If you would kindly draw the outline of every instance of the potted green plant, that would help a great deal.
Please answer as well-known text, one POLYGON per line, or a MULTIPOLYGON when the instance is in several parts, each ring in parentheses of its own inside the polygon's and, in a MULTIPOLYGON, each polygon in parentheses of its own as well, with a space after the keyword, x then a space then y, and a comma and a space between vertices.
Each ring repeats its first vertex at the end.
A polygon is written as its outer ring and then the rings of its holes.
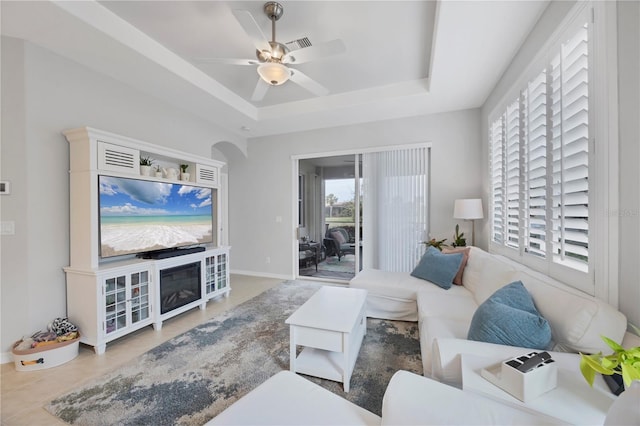
POLYGON ((140 171, 141 175, 146 176, 150 176, 151 172, 151 167, 153 163, 153 161, 149 156, 145 157, 141 156, 139 161, 140 163, 140 171))
POLYGON ((466 238, 464 237, 464 233, 460 233, 459 230, 459 226, 460 225, 456 224, 454 238, 454 240, 452 244, 453 247, 465 247, 466 245, 466 238))
POLYGON ((635 347, 628 349, 624 349, 621 345, 606 337, 601 336, 603 340, 614 352, 609 355, 603 355, 602 352, 595 354, 581 354, 580 369, 586 381, 592 386, 595 378, 596 373, 607 375, 620 374, 627 389, 634 380, 640 381, 640 347, 635 347))
POLYGON ((436 248, 441 251, 442 247, 446 247, 447 245, 443 243, 446 241, 446 238, 441 240, 437 240, 434 238, 430 239, 432 240, 427 241, 423 241, 422 243, 428 246, 432 246, 436 248))
POLYGON ((190 173, 187 173, 187 170, 189 166, 188 164, 180 164, 181 174, 181 180, 186 181, 188 181, 190 177, 190 173))

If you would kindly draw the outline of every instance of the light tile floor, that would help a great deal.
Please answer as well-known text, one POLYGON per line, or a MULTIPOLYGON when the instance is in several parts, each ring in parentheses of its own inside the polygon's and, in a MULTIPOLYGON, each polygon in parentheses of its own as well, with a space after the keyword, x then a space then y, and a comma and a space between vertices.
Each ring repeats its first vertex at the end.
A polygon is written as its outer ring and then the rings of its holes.
POLYGON ((54 398, 110 371, 142 354, 152 348, 259 294, 283 281, 279 279, 232 275, 230 297, 218 297, 208 302, 205 311, 196 308, 170 319, 163 323, 162 329, 158 331, 149 326, 107 344, 106 352, 102 356, 95 355, 92 347, 81 344, 78 357, 67 363, 54 368, 30 372, 16 372, 13 362, 1 365, 0 405, 1 421, 2 426, 39 425, 65 425, 42 407, 54 398))

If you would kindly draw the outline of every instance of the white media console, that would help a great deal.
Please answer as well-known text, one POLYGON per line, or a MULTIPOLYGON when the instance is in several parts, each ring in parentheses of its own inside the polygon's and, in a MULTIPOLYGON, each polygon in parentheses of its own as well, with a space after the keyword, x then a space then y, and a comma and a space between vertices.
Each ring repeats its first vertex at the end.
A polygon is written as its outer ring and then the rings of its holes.
POLYGON ((225 163, 188 154, 103 131, 84 127, 63 132, 70 145, 70 266, 65 268, 67 284, 67 316, 80 330, 81 342, 93 346, 97 354, 103 354, 108 342, 151 324, 157 330, 162 327, 162 322, 195 307, 205 308, 207 301, 217 296, 229 294, 229 247, 219 246, 221 209, 218 200, 220 169, 225 163), (214 206, 213 243, 205 246, 200 246, 202 251, 177 251, 170 257, 153 259, 139 258, 132 255, 104 259, 100 257, 99 200, 99 179, 100 175, 175 184, 192 184, 211 189, 214 206), (177 169, 182 164, 187 164, 192 171, 188 181, 178 180, 178 176, 160 177, 140 175, 140 157, 152 157, 157 164, 166 169, 177 169))

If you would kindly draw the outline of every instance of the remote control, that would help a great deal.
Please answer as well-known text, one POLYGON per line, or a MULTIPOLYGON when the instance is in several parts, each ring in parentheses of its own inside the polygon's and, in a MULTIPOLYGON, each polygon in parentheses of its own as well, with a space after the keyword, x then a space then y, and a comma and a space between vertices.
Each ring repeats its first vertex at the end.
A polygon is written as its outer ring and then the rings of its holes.
POLYGON ((549 354, 545 351, 537 354, 527 360, 521 365, 517 367, 518 370, 525 373, 535 368, 540 364, 551 358, 549 354))

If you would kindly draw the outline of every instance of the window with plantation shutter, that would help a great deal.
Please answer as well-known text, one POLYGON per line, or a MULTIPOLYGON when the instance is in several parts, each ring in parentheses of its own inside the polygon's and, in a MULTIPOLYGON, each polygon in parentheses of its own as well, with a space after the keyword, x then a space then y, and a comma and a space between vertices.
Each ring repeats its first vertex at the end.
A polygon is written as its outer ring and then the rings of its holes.
POLYGON ((589 272, 589 139, 589 22, 576 27, 548 57, 543 68, 528 81, 489 124, 491 198, 491 243, 514 251, 519 257, 530 256, 550 264, 561 265, 582 272, 589 272))
POLYGON ((577 269, 588 271, 589 199, 589 154, 589 127, 588 42, 588 34, 586 24, 576 35, 561 46, 561 51, 551 62, 551 100, 552 104, 551 133, 552 159, 553 163, 552 178, 552 229, 554 262, 565 263, 577 269))

